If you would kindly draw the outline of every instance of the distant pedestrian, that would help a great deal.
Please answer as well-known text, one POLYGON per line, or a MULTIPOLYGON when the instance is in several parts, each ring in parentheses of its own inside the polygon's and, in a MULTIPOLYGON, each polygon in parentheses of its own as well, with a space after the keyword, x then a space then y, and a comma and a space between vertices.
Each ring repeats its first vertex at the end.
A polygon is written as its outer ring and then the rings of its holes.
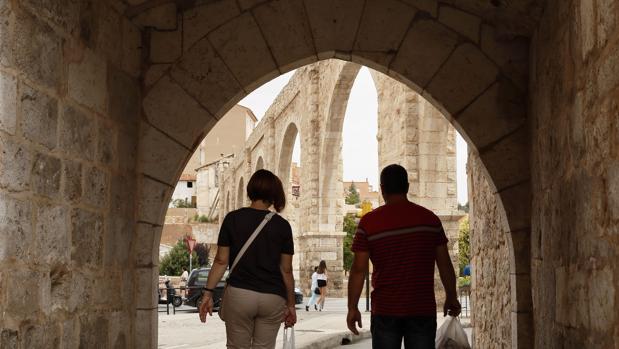
POLYGON ((213 296, 214 290, 229 266, 230 271, 223 301, 225 320, 227 348, 274 348, 277 334, 283 321, 288 328, 296 323, 294 284, 292 264, 294 249, 291 226, 284 218, 269 210, 272 205, 278 213, 284 209, 286 201, 281 180, 268 170, 258 170, 251 177, 247 186, 247 193, 252 205, 228 213, 223 220, 218 240, 218 248, 214 262, 203 290, 202 301, 199 310, 200 320, 205 323, 207 313, 211 315, 214 307, 213 296), (255 240, 249 240, 253 236, 255 240))
POLYGON ((458 316, 461 308, 456 293, 456 278, 447 247, 447 239, 440 220, 435 214, 423 207, 410 202, 407 197, 409 186, 407 172, 401 165, 388 165, 380 174, 380 185, 385 204, 362 217, 355 234, 352 249, 355 254, 349 277, 347 325, 353 333, 358 334, 356 323, 361 327, 361 315, 358 309, 358 303, 370 259, 373 265, 372 283, 373 287, 372 298, 371 330, 373 348, 386 349, 400 349, 403 339, 406 348, 434 348, 436 332, 436 304, 434 292, 434 263, 438 266, 441 280, 446 292, 446 299, 443 313, 458 316))
POLYGON ((180 277, 180 285, 181 295, 182 297, 186 297, 186 293, 187 293, 186 289, 188 278, 188 273, 187 268, 183 266, 182 269, 183 271, 180 277))
POLYGON ((309 308, 313 305, 315 310, 318 310, 316 303, 320 295, 320 290, 318 287, 317 277, 318 275, 317 273, 318 267, 315 267, 313 273, 311 277, 311 283, 310 292, 311 294, 310 299, 306 306, 306 311, 309 311, 309 308))
POLYGON ((321 260, 318 267, 317 274, 317 285, 320 291, 320 297, 318 301, 318 306, 320 312, 324 309, 324 304, 326 299, 327 291, 327 279, 328 279, 326 262, 323 260, 321 260))

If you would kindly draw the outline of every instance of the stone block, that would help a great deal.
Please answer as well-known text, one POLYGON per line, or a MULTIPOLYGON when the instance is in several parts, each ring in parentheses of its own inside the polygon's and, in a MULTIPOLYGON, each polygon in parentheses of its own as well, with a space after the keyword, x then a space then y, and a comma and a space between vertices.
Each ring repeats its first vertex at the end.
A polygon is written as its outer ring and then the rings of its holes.
POLYGON ((404 2, 411 5, 416 8, 420 11, 425 12, 433 17, 437 17, 438 7, 437 1, 433 0, 404 0, 404 2))
POLYGON ((492 61, 494 61, 500 69, 502 73, 515 83, 522 92, 527 91, 528 87, 529 63, 529 42, 524 37, 506 38, 503 37, 499 38, 493 27, 486 25, 482 25, 481 34, 481 50, 488 55, 492 61))
POLYGON ((529 167, 528 128, 524 126, 488 147, 479 150, 480 156, 495 186, 499 192, 503 189, 526 180, 530 177, 529 167))
POLYGON ((40 91, 34 89, 27 85, 21 85, 20 102, 21 100, 20 109, 21 115, 20 128, 25 138, 35 143, 40 144, 50 149, 54 149, 56 145, 58 117, 58 104, 56 99, 47 95, 40 91))
POLYGON ((430 80, 455 48, 458 39, 457 34, 443 25, 432 20, 419 20, 413 24, 403 41, 397 55, 390 66, 391 71, 402 81, 408 81, 416 85, 421 89, 425 87, 430 81, 430 80), (410 63, 415 61, 415 65, 410 63))
MULTIPOLYGON (((201 104, 170 78, 166 77, 151 89, 143 102, 144 113, 151 124, 161 130, 165 130, 167 135, 188 148, 193 148, 216 123, 216 119, 212 117, 209 111, 203 108, 201 104)), ((212 98, 210 103, 223 103, 228 94, 224 91, 225 85, 214 85, 205 90, 209 80, 198 82, 199 71, 194 76, 196 80, 178 71, 180 82, 188 89, 201 92, 197 99, 206 102, 208 97, 212 98), (217 92, 218 87, 223 88, 217 92)), ((220 75, 214 74, 207 79, 215 79, 220 75)), ((209 108, 220 108, 213 104, 208 104, 209 108)), ((203 66, 209 64, 204 61, 203 66)), ((233 90, 228 87, 229 92, 233 90)))
POLYGON ((241 9, 243 11, 254 8, 262 3, 268 2, 270 0, 239 0, 238 2, 239 6, 241 9))
POLYGON ((510 274, 511 303, 512 307, 511 310, 515 312, 532 312, 531 284, 531 274, 510 274))
POLYGON ((33 16, 22 11, 16 12, 14 20, 15 27, 8 41, 8 47, 4 47, 5 51, 0 55, 6 58, 0 58, 0 62, 14 67, 21 71, 29 78, 49 88, 54 89, 58 88, 61 82, 62 66, 62 40, 53 29, 33 16), (22 38, 29 38, 27 41, 22 38))
POLYGON ((98 214, 81 209, 74 209, 71 214, 71 228, 72 244, 71 257, 73 261, 83 266, 89 265, 96 267, 101 265, 102 257, 103 224, 102 217, 98 214))
POLYGON ((148 87, 152 86, 160 80, 164 75, 168 73, 172 64, 152 64, 147 68, 144 78, 144 85, 148 87))
POLYGON ((96 145, 96 127, 95 120, 89 117, 82 111, 71 106, 64 106, 60 119, 59 126, 60 138, 60 147, 71 159, 81 159, 90 161, 94 160, 96 145))
POLYGON ((117 143, 116 134, 116 130, 111 126, 99 121, 97 130, 98 134, 98 138, 96 156, 96 160, 101 164, 105 166, 114 166, 116 162, 117 157, 116 156, 117 152, 116 147, 117 143))
POLYGON ((278 68, 273 60, 272 55, 261 34, 261 30, 256 23, 251 14, 247 13, 241 15, 221 26, 209 34, 209 38, 214 47, 241 85, 248 89, 249 86, 255 86, 255 82, 267 76, 273 76, 278 73, 278 68))
POLYGON ((596 4, 597 10, 597 43, 599 47, 604 47, 608 39, 612 34, 616 28, 617 20, 617 12, 618 10, 616 2, 612 0, 601 0, 596 4))
POLYGON ((62 263, 68 263, 70 260, 71 245, 70 240, 70 232, 68 226, 68 208, 63 206, 44 204, 39 204, 36 209, 36 217, 35 232, 36 238, 33 242, 35 247, 35 254, 44 261, 49 264, 62 263))
POLYGON ((138 285, 144 286, 145 294, 141 294, 137 297, 136 302, 137 309, 142 310, 157 309, 157 299, 158 297, 157 290, 159 271, 157 267, 150 267, 148 268, 135 268, 135 279, 138 285))
POLYGON ((187 158, 188 160, 191 155, 190 151, 159 131, 144 122, 141 128, 141 133, 139 149, 143 173, 162 181, 174 186, 187 158))
POLYGON ((179 59, 183 53, 182 30, 179 29, 175 31, 152 31, 150 37, 150 50, 149 59, 151 63, 172 63, 179 59))
POLYGON ((158 265, 159 253, 159 247, 162 228, 149 224, 139 223, 137 226, 135 241, 140 243, 133 243, 133 254, 135 257, 135 265, 138 267, 152 267, 158 265))
POLYGON ((592 1, 581 1, 577 9, 579 13, 579 26, 580 31, 579 35, 581 44, 581 57, 584 62, 589 54, 595 46, 595 13, 594 9, 595 5, 592 1))
POLYGON ((61 335, 61 328, 59 324, 55 322, 50 322, 41 324, 35 323, 30 323, 23 325, 20 331, 22 334, 22 348, 40 348, 45 347, 52 348, 56 348, 60 347, 61 335))
POLYGON ((166 210, 173 188, 172 186, 161 183, 145 177, 141 177, 139 190, 138 211, 138 220, 144 222, 160 225, 163 223, 166 210))
POLYGON ((133 23, 141 27, 151 27, 160 30, 176 30, 178 27, 177 8, 175 3, 164 3, 164 4, 150 8, 140 13, 132 19, 133 23))
POLYGON ((108 92, 109 98, 108 105, 109 113, 112 119, 133 127, 136 126, 140 115, 140 103, 141 97, 139 80, 133 78, 129 75, 120 70, 110 67, 108 77, 108 92))
POLYGON ((80 2, 75 0, 65 1, 52 1, 30 0, 20 1, 20 6, 28 10, 32 13, 35 13, 42 18, 64 29, 68 34, 79 28, 80 14, 80 2))
POLYGON ((479 33, 481 21, 481 18, 478 17, 450 6, 443 6, 440 8, 439 21, 442 23, 451 28, 458 33, 476 43, 479 43, 479 33))
MULTIPOLYGON (((498 202, 502 203, 506 217, 504 218, 512 232, 522 229, 529 228, 531 223, 531 203, 530 182, 524 182, 504 190, 496 194, 498 202)), ((503 214, 503 212, 498 212, 499 214, 503 214)))
POLYGON ((469 43, 464 43, 456 48, 453 53, 436 74, 428 85, 423 95, 426 99, 431 98, 440 104, 452 115, 456 114, 469 104, 495 81, 498 74, 498 70, 495 64, 491 61, 476 47, 469 43))
POLYGON ((32 211, 30 203, 0 193, 0 231, 3 231, 0 235, 0 261, 13 260, 26 260, 30 255, 29 245, 24 243, 24 241, 32 241, 34 238, 32 220, 32 211))
POLYGON ((77 202, 81 199, 82 193, 82 167, 81 163, 68 160, 64 160, 62 164, 62 172, 63 198, 71 202, 77 202))
MULTIPOLYGON (((158 332, 157 309, 150 309, 146 310, 138 309, 136 311, 136 315, 134 335, 134 344, 136 345, 136 349, 150 349, 157 345, 158 332)), ((154 290, 154 287, 149 287, 154 290)))
POLYGON ((597 72, 597 83, 599 90, 599 95, 604 96, 618 85, 619 81, 619 45, 616 45, 609 47, 608 52, 602 61, 597 72))
POLYGON ((24 320, 31 320, 35 317, 36 313, 41 311, 43 306, 42 301, 45 291, 49 292, 49 276, 40 271, 32 269, 27 269, 23 267, 14 267, 11 271, 11 277, 15 280, 29 280, 30 287, 26 287, 21 290, 19 297, 15 296, 11 297, 6 296, 6 307, 4 310, 5 316, 9 318, 20 318, 24 320))
POLYGON ((14 136, 16 130, 17 112, 17 106, 18 102, 17 97, 17 80, 13 76, 0 72, 0 91, 3 91, 0 95, 0 129, 14 136))
POLYGON ((32 171, 32 174, 30 187, 36 194, 50 198, 55 198, 59 197, 60 191, 61 169, 61 161, 59 158, 41 153, 38 153, 35 158, 32 171))
POLYGON ((122 27, 123 33, 122 38, 122 69, 134 77, 138 77, 140 74, 142 62, 142 55, 143 49, 141 31, 130 21, 123 18, 122 21, 122 27))
POLYGON ((313 37, 319 59, 324 59, 334 57, 337 51, 339 55, 346 55, 350 56, 353 46, 359 22, 363 11, 364 1, 358 0, 307 0, 305 3, 313 37))
POLYGON ((301 65, 305 65, 316 61, 317 57, 313 42, 310 28, 305 11, 303 0, 275 0, 267 3, 256 8, 252 11, 272 54, 281 71, 285 71, 293 69, 301 65), (276 22, 271 18, 279 18, 276 22))
POLYGON ((397 51, 411 24, 417 10, 398 1, 392 0, 385 0, 383 1, 371 1, 366 3, 357 34, 355 43, 353 49, 353 55, 368 59, 382 66, 388 66, 397 51))
POLYGON ((138 140, 137 133, 127 132, 122 130, 118 133, 117 140, 117 146, 116 146, 118 157, 118 164, 121 171, 131 172, 135 169, 136 165, 136 161, 138 148, 138 140))
POLYGON ((104 245, 104 261, 105 265, 110 266, 123 265, 127 263, 132 241, 135 233, 135 216, 134 218, 135 205, 133 201, 126 200, 126 197, 135 197, 136 187, 136 180, 133 174, 125 176, 114 175, 111 179, 109 214, 106 218, 105 224, 104 245))
POLYGON ((104 59, 89 49, 76 48, 73 50, 83 50, 78 60, 69 63, 68 72, 68 95, 77 102, 100 113, 105 114, 107 110, 106 100, 107 102, 107 65, 104 59))
POLYGON ((11 349, 15 349, 19 348, 18 335, 18 331, 9 329, 4 327, 0 333, 0 345, 4 348, 11 349))
POLYGON ((24 146, 15 142, 11 137, 0 137, 0 187, 12 191, 18 192, 30 189, 30 182, 33 165, 34 156, 30 150, 24 146))
POLYGON ((527 107, 526 98, 511 82, 501 79, 494 84, 456 117, 456 121, 465 132, 465 137, 468 137, 478 150, 498 139, 514 131, 525 123, 527 114, 526 105, 527 107))
POLYGON ((109 347, 108 340, 108 330, 109 322, 105 316, 96 314, 89 314, 80 316, 80 341, 79 348, 105 348, 109 347))
POLYGON ((123 26, 122 28, 122 17, 113 9, 105 4, 100 5, 97 17, 97 51, 103 53, 111 63, 117 66, 121 66, 123 50, 119 48, 119 43, 122 43, 123 26))
POLYGON ((183 50, 187 51, 197 42, 205 37, 209 32, 240 14, 238 7, 234 2, 224 1, 209 3, 189 9, 183 12, 183 50))
POLYGON ((99 208, 106 207, 108 196, 108 188, 109 174, 99 168, 93 166, 85 169, 84 174, 83 203, 99 208))
POLYGON ((589 289, 588 293, 591 328, 602 333, 610 333, 616 328, 616 322, 619 317, 616 314, 615 308, 616 290, 616 281, 613 277, 613 269, 617 266, 615 265, 608 265, 601 269, 593 271, 590 282, 588 284, 589 289))

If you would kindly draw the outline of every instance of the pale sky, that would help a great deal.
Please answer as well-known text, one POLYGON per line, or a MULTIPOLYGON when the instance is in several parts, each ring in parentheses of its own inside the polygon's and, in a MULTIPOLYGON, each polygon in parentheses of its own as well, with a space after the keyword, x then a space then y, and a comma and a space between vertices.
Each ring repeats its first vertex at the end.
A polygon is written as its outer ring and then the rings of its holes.
MULTIPOLYGON (((343 134, 343 145, 342 150, 344 181, 363 181, 367 178, 373 187, 378 190, 378 152, 376 136, 377 132, 377 93, 368 68, 362 67, 353 85, 345 115, 343 134)), ((276 78, 258 88, 238 103, 251 109, 259 120, 263 117, 265 113, 276 97, 295 72, 291 71, 276 78)), ((457 184, 458 200, 462 205, 468 201, 466 172, 467 144, 461 136, 457 134, 456 144, 457 160, 457 184)), ((300 143, 297 136, 293 153, 293 161, 300 162, 300 143)))

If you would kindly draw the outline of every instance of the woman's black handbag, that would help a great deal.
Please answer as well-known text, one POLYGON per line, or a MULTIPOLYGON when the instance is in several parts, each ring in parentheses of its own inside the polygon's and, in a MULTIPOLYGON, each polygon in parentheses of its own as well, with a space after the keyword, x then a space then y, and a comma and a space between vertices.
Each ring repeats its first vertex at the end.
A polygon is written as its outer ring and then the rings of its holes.
POLYGON ((314 289, 314 293, 318 295, 322 294, 321 293, 319 288, 317 287, 314 289))

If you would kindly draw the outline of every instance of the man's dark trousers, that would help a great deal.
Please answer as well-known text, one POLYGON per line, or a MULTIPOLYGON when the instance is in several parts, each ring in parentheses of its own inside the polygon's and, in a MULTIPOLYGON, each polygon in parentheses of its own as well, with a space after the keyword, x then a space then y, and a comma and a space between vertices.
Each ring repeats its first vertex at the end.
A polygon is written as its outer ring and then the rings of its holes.
POLYGON ((401 317, 372 315, 371 320, 372 346, 375 349, 400 349, 402 344, 402 339, 404 339, 404 344, 406 349, 435 349, 436 323, 436 316, 421 316, 401 317))

